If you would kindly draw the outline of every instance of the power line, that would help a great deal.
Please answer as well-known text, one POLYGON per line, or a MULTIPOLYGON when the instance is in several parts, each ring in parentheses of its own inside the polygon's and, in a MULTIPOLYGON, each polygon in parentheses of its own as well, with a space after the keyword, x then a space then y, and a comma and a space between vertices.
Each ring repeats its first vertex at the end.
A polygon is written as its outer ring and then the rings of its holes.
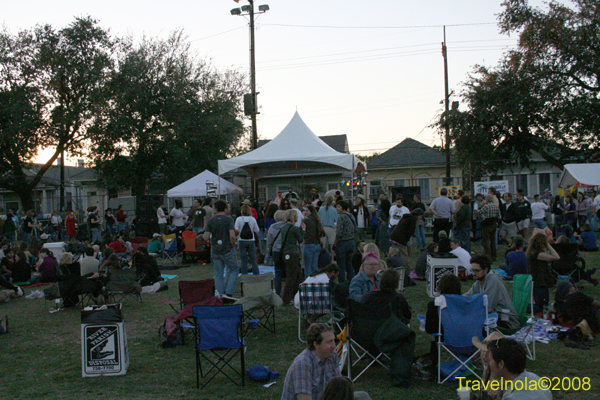
POLYGON ((235 28, 229 30, 211 35, 201 38, 192 40, 189 42, 194 42, 203 40, 214 37, 219 36, 223 34, 238 30, 242 29, 246 29, 246 26, 243 26, 235 28))
POLYGON ((457 24, 435 25, 423 25, 401 26, 341 26, 319 25, 308 25, 286 24, 278 24, 266 23, 262 25, 285 27, 308 28, 316 28, 339 29, 404 29, 427 28, 440 28, 445 26, 448 27, 473 26, 488 25, 497 25, 497 22, 490 22, 488 23, 477 23, 457 24))

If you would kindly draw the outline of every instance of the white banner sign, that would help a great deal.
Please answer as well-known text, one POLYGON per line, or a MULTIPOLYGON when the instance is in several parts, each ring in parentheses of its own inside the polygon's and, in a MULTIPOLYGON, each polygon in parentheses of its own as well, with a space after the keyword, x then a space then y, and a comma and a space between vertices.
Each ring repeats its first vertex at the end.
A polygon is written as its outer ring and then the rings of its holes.
POLYGON ((509 192, 509 184, 507 180, 500 180, 496 181, 490 181, 474 182, 474 195, 480 193, 486 195, 489 187, 495 187, 498 192, 503 193, 509 192))

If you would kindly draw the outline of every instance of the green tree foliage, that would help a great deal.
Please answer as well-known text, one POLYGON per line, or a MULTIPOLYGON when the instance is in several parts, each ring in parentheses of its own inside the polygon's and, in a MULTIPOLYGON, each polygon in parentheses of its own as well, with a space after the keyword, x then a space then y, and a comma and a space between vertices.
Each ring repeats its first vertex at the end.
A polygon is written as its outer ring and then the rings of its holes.
POLYGON ((527 0, 507 0, 502 3, 506 10, 500 15, 500 27, 503 33, 519 33, 519 47, 507 53, 495 68, 477 66, 464 85, 462 96, 469 109, 463 112, 449 111, 442 119, 439 125, 449 124, 456 155, 462 162, 470 162, 475 174, 492 173, 505 166, 508 160, 528 167, 534 150, 554 165, 560 167, 577 157, 592 160, 599 159, 597 134, 600 123, 600 106, 598 95, 600 88, 600 6, 597 1, 583 0, 574 1, 572 9, 556 2, 548 3, 546 11, 528 6, 527 0))
POLYGON ((87 128, 97 113, 97 97, 111 69, 111 51, 113 44, 107 32, 97 26, 97 22, 89 18, 78 18, 67 27, 58 31, 48 25, 42 26, 13 35, 5 31, 0 34, 1 47, 0 52, 0 90, 2 94, 0 101, 0 128, 2 135, 0 166, 0 187, 12 190, 19 195, 25 208, 33 207, 31 192, 40 181, 44 174, 63 151, 75 154, 82 149, 90 138, 87 128), (55 146, 55 152, 43 166, 32 168, 30 162, 40 149, 55 146))
POLYGON ((206 63, 196 59, 192 54, 182 32, 175 32, 167 40, 145 39, 137 46, 129 40, 124 42, 120 48, 117 65, 106 87, 106 105, 103 116, 92 129, 98 136, 92 152, 102 186, 113 189, 132 188, 133 194, 143 194, 149 186, 165 189, 190 178, 205 169, 215 169, 218 159, 226 158, 236 147, 245 132, 241 119, 240 99, 244 90, 243 76, 231 71, 223 73, 216 72, 206 63))

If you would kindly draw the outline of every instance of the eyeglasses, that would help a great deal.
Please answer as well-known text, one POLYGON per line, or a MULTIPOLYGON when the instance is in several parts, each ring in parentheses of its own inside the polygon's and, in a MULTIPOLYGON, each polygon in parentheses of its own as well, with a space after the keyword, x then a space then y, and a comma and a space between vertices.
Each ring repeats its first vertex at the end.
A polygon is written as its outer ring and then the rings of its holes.
POLYGON ((473 269, 472 267, 471 272, 474 273, 478 273, 482 271, 482 269, 473 269))

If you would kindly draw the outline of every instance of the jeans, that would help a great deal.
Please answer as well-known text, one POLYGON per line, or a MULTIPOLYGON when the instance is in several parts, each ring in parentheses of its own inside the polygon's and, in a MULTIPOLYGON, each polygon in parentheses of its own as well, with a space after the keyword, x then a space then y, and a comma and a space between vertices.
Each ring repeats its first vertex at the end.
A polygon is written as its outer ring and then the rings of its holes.
POLYGON ((248 270, 247 266, 248 258, 250 258, 250 262, 252 266, 254 276, 255 275, 259 275, 259 270, 256 255, 256 250, 255 241, 238 240, 238 246, 240 253, 241 274, 247 274, 248 270))
POLYGON ((195 234, 196 232, 197 237, 198 237, 204 232, 204 228, 202 227, 193 227, 192 229, 195 234))
POLYGON ((31 239, 31 233, 28 233, 24 231, 22 231, 23 241, 23 242, 28 243, 30 243, 31 239))
POLYGON ((90 242, 93 244, 94 244, 100 241, 100 228, 92 228, 91 231, 91 238, 90 242))
POLYGON ((548 305, 550 296, 548 287, 534 287, 533 291, 534 305, 534 313, 538 314, 544 311, 544 307, 548 305))
POLYGON ((222 255, 211 253, 215 274, 215 287, 219 294, 235 295, 238 272, 237 255, 235 249, 232 249, 229 253, 222 255), (225 272, 225 278, 223 277, 225 272))
POLYGON ((544 219, 532 219, 534 228, 542 229, 542 230, 546 228, 547 226, 546 220, 544 219))
MULTIPOLYGON (((281 295, 282 283, 282 269, 278 269, 276 266, 274 269, 275 270, 274 285, 275 291, 277 295, 281 295)), ((278 259, 279 255, 279 251, 273 251, 272 256, 274 261, 278 259)))
POLYGON ((344 240, 337 243, 335 252, 336 256, 336 261, 340 269, 339 278, 339 282, 341 283, 346 281, 346 278, 349 282, 354 276, 355 272, 352 266, 352 258, 354 250, 354 241, 351 239, 347 240, 344 240))
POLYGON ((424 227, 424 222, 422 219, 416 226, 414 235, 416 238, 417 242, 417 246, 421 248, 426 246, 426 239, 424 227))
POLYGON ((116 227, 117 233, 118 233, 122 232, 125 228, 125 223, 121 222, 117 222, 116 227))
POLYGON ((471 251, 471 229, 469 228, 461 228, 457 230, 458 232, 458 237, 456 237, 460 240, 461 244, 461 248, 462 247, 470 253, 471 251))
POLYGON ((304 249, 304 272, 305 278, 309 277, 313 271, 317 270, 320 251, 321 246, 318 244, 305 244, 304 249))

